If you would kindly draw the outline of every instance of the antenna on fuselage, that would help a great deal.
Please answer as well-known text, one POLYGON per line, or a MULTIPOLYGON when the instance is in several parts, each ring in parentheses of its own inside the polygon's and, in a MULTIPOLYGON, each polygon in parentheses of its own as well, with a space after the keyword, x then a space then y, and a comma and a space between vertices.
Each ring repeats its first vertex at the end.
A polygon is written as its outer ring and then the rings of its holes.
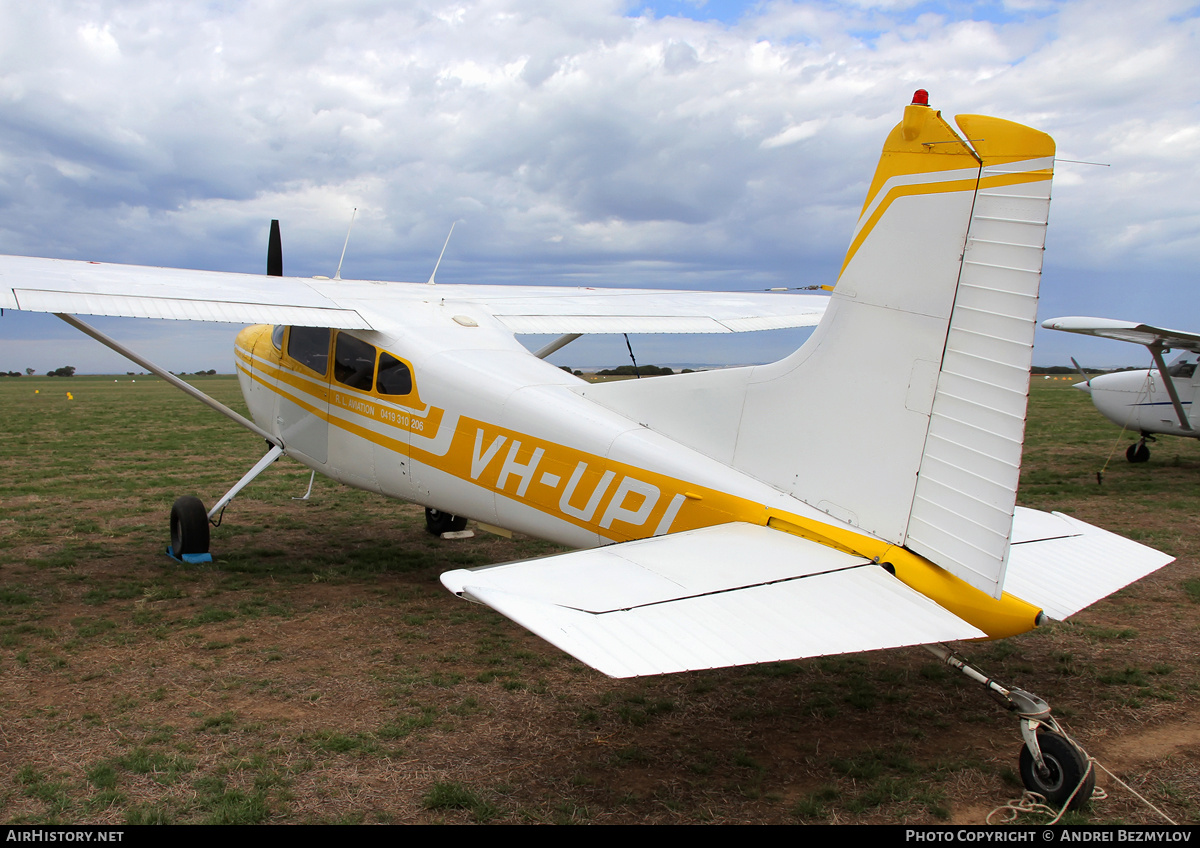
POLYGON ((427 284, 432 285, 436 284, 435 281, 436 271, 437 271, 452 234, 457 221, 453 222, 438 259, 432 272, 427 284))
POLYGON ((333 280, 341 280, 340 273, 344 259, 357 210, 356 206, 352 212, 351 222, 350 223, 337 269, 334 276, 333 280))

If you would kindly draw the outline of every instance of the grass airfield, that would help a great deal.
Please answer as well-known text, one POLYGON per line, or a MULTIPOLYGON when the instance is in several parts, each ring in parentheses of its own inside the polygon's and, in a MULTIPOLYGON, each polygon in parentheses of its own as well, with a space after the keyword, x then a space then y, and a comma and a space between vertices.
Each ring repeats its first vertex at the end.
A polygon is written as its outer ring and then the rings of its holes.
MULTIPOLYGON (((557 549, 543 542, 486 535, 450 542, 427 536, 421 508, 318 480, 309 501, 301 501, 310 473, 283 459, 242 493, 213 532, 213 565, 183 567, 166 558, 167 516, 174 497, 194 493, 211 504, 263 454, 262 442, 156 379, 121 377, 0 379, 0 818, 9 823, 982 823, 990 811, 1019 795, 1017 724, 974 685, 917 648, 627 681, 606 679, 493 612, 450 596, 436 579, 446 569, 541 555, 557 549)), ((987 674, 1048 698, 1060 720, 1097 760, 1180 822, 1200 822, 1200 527, 1200 441, 1162 438, 1144 466, 1124 462, 1125 437, 1064 380, 1033 380, 1020 504, 1064 512, 1172 553, 1177 562, 1072 618, 1009 641, 959 646, 987 674)), ((1077 823, 1154 823, 1161 820, 1101 772, 1108 797, 1065 819, 1077 823)), ((219 400, 242 408, 234 377, 190 377, 219 400)))

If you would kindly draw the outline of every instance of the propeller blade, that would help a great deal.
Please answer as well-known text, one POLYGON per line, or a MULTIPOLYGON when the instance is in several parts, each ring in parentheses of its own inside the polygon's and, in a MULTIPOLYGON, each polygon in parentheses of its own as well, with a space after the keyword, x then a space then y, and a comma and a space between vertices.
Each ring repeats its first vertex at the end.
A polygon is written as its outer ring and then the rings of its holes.
POLYGON ((1086 384, 1090 387, 1090 379, 1084 370, 1079 364, 1075 358, 1071 356, 1071 361, 1076 368, 1084 379, 1086 384))
POLYGON ((283 276, 283 263, 280 228, 278 219, 273 219, 271 223, 267 256, 267 275, 274 276, 283 276))

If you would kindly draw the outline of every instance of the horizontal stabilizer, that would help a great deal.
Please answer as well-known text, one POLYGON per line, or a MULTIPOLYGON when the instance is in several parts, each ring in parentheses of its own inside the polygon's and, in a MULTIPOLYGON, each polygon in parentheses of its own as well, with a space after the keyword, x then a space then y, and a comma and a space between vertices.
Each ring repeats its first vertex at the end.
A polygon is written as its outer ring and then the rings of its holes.
POLYGON ((1123 587, 1173 561, 1174 557, 1059 513, 1049 514, 1018 507, 1014 518, 1013 543, 1010 550, 1005 591, 1043 609, 1050 618, 1062 620, 1123 587))
POLYGON ((731 524, 544 558, 443 574, 442 583, 457 594, 488 605, 591 666, 613 677, 652 675, 981 637, 983 633, 913 590, 870 561, 777 530, 748 524, 731 524))

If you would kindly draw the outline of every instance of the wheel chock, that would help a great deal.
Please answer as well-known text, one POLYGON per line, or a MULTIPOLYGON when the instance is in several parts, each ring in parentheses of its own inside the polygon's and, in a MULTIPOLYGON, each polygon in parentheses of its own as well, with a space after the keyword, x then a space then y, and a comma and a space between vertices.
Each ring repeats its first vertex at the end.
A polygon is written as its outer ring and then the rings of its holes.
POLYGON ((197 564, 210 563, 213 561, 210 553, 189 554, 177 555, 174 553, 172 547, 168 545, 165 551, 168 556, 177 562, 185 564, 197 564))

